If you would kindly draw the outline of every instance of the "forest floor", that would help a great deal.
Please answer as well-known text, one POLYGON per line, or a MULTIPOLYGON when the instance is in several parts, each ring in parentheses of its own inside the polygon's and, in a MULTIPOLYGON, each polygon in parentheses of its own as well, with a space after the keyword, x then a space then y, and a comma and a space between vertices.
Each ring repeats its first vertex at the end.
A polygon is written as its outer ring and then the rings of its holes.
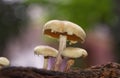
POLYGON ((72 70, 66 73, 64 72, 59 72, 47 70, 40 69, 28 67, 7 67, 0 70, 0 78, 120 78, 120 64, 116 63, 111 63, 113 62, 102 65, 96 66, 92 66, 88 68, 79 70, 72 70))

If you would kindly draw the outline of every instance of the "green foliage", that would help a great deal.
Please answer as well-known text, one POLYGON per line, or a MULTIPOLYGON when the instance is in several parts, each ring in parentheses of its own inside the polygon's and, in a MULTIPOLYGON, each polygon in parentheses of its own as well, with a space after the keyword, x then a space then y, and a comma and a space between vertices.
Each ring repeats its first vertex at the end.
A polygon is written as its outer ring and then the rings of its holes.
POLYGON ((49 20, 52 19, 57 19, 68 20, 76 23, 80 25, 85 28, 88 28, 96 23, 103 22, 110 24, 111 24, 113 18, 112 7, 113 7, 112 5, 112 1, 110 0, 29 0, 25 3, 31 4, 32 3, 36 3, 42 5, 48 9, 49 15, 49 20))

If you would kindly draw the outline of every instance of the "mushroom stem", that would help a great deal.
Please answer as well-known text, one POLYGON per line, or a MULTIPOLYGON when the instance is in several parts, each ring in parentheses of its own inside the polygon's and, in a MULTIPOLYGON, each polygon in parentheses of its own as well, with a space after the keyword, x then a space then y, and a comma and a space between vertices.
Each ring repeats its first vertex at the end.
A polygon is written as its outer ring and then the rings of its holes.
POLYGON ((74 59, 71 58, 69 59, 68 60, 64 71, 67 72, 71 69, 70 68, 74 63, 74 59))
POLYGON ((62 61, 61 53, 63 52, 64 48, 66 48, 66 41, 67 37, 64 35, 60 35, 59 42, 59 52, 56 58, 55 65, 53 69, 55 71, 56 71, 60 70, 60 66, 62 61))
POLYGON ((43 69, 46 69, 47 71, 48 65, 48 57, 44 57, 44 62, 43 69))

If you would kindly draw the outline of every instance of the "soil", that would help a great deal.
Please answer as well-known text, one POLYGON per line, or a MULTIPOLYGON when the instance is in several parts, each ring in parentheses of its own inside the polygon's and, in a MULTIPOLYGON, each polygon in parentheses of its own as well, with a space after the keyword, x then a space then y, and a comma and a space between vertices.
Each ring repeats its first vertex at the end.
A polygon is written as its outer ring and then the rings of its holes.
POLYGON ((58 72, 47 70, 40 69, 28 67, 10 67, 2 68, 0 71, 0 78, 120 78, 120 64, 116 63, 110 63, 106 64, 97 66, 93 66, 89 67, 90 68, 76 70, 72 70, 66 73, 64 72, 58 72))

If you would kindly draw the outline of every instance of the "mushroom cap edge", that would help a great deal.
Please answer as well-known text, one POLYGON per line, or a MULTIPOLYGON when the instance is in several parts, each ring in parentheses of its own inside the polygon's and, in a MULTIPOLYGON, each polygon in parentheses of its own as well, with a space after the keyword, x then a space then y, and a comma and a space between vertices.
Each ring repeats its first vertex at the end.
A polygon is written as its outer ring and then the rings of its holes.
POLYGON ((81 48, 68 47, 64 49, 62 53, 62 55, 63 57, 74 58, 86 57, 88 54, 86 50, 81 48))
POLYGON ((49 46, 40 45, 40 46, 35 47, 34 50, 34 54, 38 55, 42 55, 46 57, 48 56, 55 57, 57 56, 58 52, 56 49, 49 46))

